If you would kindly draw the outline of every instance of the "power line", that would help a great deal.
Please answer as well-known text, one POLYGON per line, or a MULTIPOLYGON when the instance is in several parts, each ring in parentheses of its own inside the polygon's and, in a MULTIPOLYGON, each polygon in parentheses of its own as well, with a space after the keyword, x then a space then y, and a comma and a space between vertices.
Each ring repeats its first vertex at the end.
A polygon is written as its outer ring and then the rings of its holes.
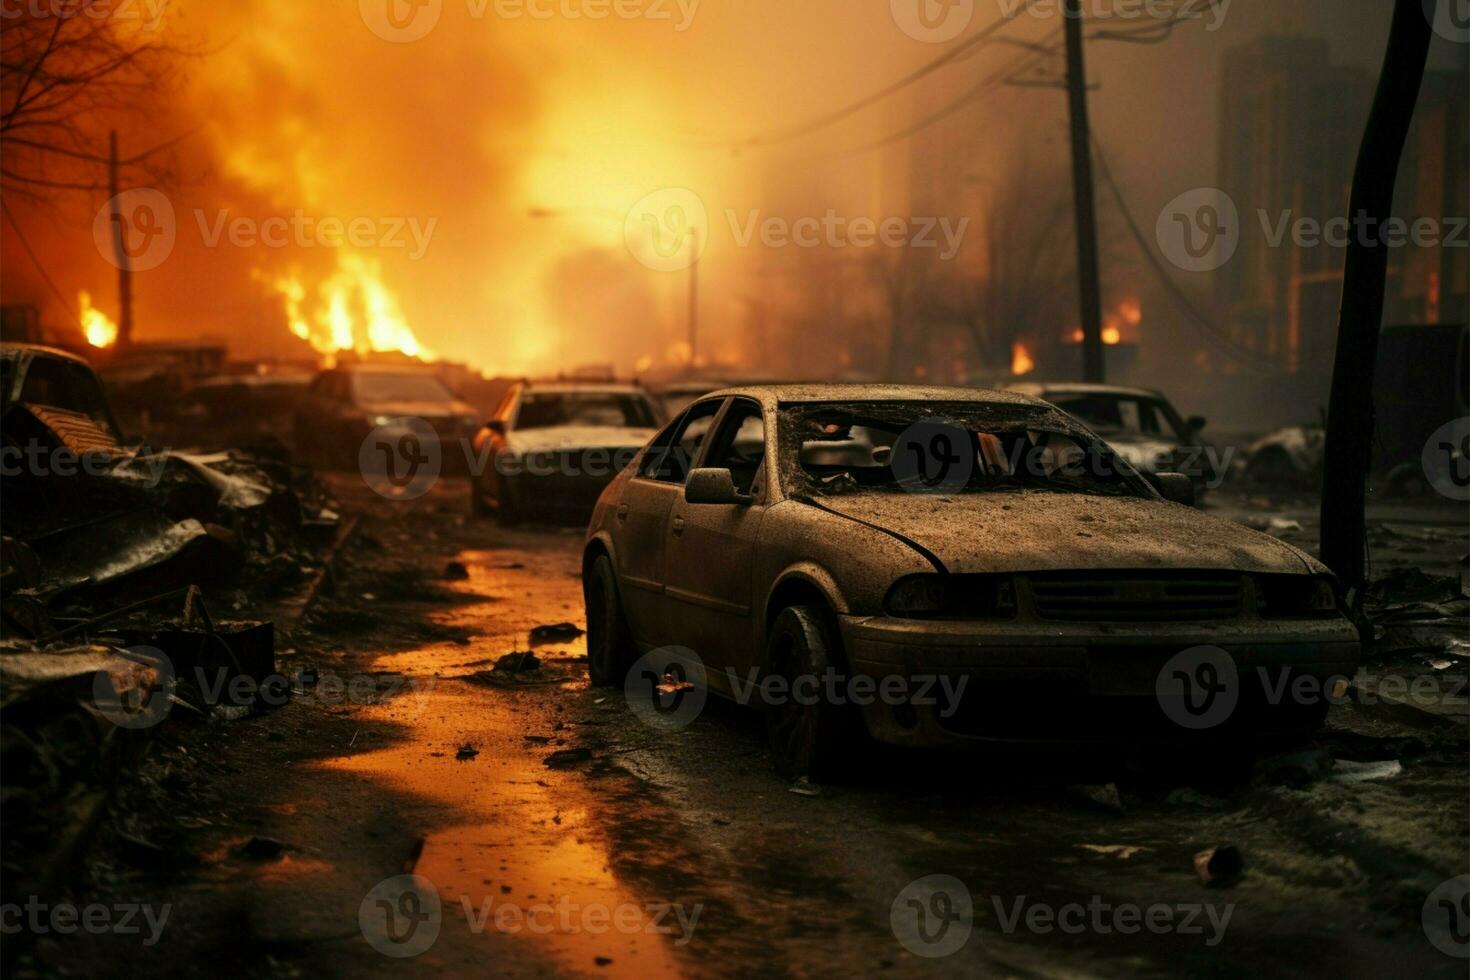
POLYGON ((9 208, 0 200, 0 209, 4 214, 10 225, 15 232, 24 250, 31 260, 37 271, 53 293, 71 315, 76 322, 80 322, 80 313, 60 291, 38 258, 9 208))
POLYGON ((1108 186, 1120 213, 1136 244, 1164 287, 1210 339, 1246 361, 1255 361, 1272 366, 1276 373, 1284 373, 1268 356, 1239 344, 1228 336, 1227 332, 1201 311, 1162 265, 1138 225, 1108 165, 1101 146, 1094 135, 1093 145, 1101 175, 1108 186))
POLYGON ((989 42, 996 33, 1011 23, 1034 4, 1038 0, 1024 0, 1014 9, 988 25, 973 37, 909 74, 882 89, 846 106, 806 121, 765 132, 734 143, 740 147, 751 147, 786 142, 824 129, 907 88, 941 68, 989 42))

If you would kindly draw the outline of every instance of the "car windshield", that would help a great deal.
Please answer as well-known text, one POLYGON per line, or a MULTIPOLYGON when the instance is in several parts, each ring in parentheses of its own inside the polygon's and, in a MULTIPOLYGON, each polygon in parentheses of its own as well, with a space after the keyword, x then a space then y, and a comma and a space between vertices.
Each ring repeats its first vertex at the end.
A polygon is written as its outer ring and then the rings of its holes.
POLYGON ((781 418, 783 473, 796 492, 823 495, 880 492, 978 493, 983 492, 1057 492, 1115 496, 1154 497, 1146 482, 1130 466, 1065 415, 1046 406, 993 403, 862 403, 854 404, 807 404, 782 407, 781 418))
POLYGON ((567 426, 653 428, 657 423, 651 404, 641 395, 600 392, 572 393, 565 392, 543 393, 530 392, 525 395, 521 404, 515 427, 522 430, 567 426))
POLYGON ((1162 439, 1183 439, 1183 424, 1171 407, 1158 399, 1134 396, 1090 393, 1059 393, 1047 395, 1047 400, 1063 410, 1079 418, 1101 435, 1162 439))
POLYGON ((355 372, 352 376, 353 392, 358 399, 365 402, 413 401, 436 402, 446 402, 456 400, 454 396, 437 377, 426 373, 397 373, 372 371, 368 372, 355 372))

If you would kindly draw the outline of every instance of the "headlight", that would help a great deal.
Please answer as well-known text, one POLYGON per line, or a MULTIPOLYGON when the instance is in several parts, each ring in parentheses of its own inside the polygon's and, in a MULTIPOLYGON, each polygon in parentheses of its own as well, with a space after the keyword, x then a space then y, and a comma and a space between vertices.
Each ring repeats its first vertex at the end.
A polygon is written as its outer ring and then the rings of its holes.
POLYGON ((1265 575, 1255 577, 1258 612, 1264 617, 1327 615, 1338 612, 1337 596, 1332 581, 1325 577, 1302 575, 1265 575))
POLYGON ((1016 610, 1014 583, 1009 576, 923 574, 908 576, 896 582, 887 595, 884 606, 889 615, 901 618, 930 619, 964 619, 1007 618, 1014 615, 1016 610))
POLYGON ((369 417, 368 421, 374 427, 379 427, 392 424, 399 416, 387 415, 374 415, 369 417))

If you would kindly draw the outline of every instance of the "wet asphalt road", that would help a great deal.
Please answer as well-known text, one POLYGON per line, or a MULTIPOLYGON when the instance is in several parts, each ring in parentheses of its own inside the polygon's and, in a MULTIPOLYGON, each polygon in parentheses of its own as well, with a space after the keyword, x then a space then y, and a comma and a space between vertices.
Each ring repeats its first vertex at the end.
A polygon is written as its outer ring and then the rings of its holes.
POLYGON ((1375 782, 1232 780, 1213 765, 1003 752, 957 758, 875 752, 856 781, 797 792, 769 769, 758 719, 742 709, 713 702, 688 726, 673 732, 644 722, 620 692, 589 688, 580 639, 537 646, 542 669, 505 678, 489 670, 500 655, 525 649, 536 625, 582 620, 578 531, 548 528, 503 529, 467 517, 462 489, 448 482, 415 504, 388 504, 343 484, 344 504, 366 516, 340 563, 339 584, 282 662, 313 665, 323 678, 376 678, 379 695, 363 698, 306 691, 283 709, 183 739, 156 759, 209 758, 208 778, 167 804, 201 826, 184 844, 203 856, 201 867, 160 876, 103 867, 105 890, 174 903, 174 928, 154 950, 105 951, 114 964, 203 966, 223 948, 244 972, 349 975, 817 976, 838 973, 903 976, 1464 975, 1465 964, 1434 945, 1422 921, 1432 891, 1467 868, 1467 757, 1464 739, 1413 732, 1357 706, 1336 707, 1317 746, 1340 761, 1400 761, 1400 774, 1375 782), (1241 851, 1246 871, 1232 887, 1204 887, 1192 867, 1196 851, 1228 843, 1241 851), (287 842, 279 861, 240 860, 237 847, 250 834, 287 842), (1122 809, 1096 804, 1073 786, 1115 783, 1122 809), (446 562, 462 562, 467 576, 444 577, 446 562))

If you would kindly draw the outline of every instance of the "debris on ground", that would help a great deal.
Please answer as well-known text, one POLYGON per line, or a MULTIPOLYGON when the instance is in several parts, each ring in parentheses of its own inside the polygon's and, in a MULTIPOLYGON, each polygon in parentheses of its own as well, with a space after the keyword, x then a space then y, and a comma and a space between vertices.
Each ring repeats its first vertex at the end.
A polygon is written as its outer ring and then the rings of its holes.
POLYGON ((503 655, 496 660, 492 670, 496 672, 516 673, 539 670, 542 663, 533 651, 519 651, 503 655))
POLYGON ((277 859, 284 853, 285 845, 280 841, 273 838, 262 836, 253 836, 239 847, 236 851, 238 855, 252 860, 265 861, 277 859))
POLYGON ((1075 798, 1110 813, 1121 815, 1127 813, 1116 785, 1112 783, 1097 785, 1086 785, 1080 784, 1068 786, 1066 791, 1075 798))
POLYGON ((1140 845, 1133 845, 1113 844, 1109 845, 1089 844, 1080 844, 1076 847, 1101 855, 1115 857, 1122 860, 1127 860, 1136 854, 1150 849, 1140 845))
POLYGON ((1391 778, 1402 773, 1403 769, 1402 764, 1396 760, 1368 762, 1355 762, 1347 760, 1338 760, 1330 777, 1330 781, 1341 783, 1357 783, 1391 778))
POLYGON ((470 577, 468 569, 464 562, 453 560, 446 564, 443 574, 443 578, 450 581, 461 581, 466 580, 470 577))
POLYGON ((550 768, 566 768, 590 761, 593 757, 590 749, 583 747, 578 747, 555 751, 543 759, 543 764, 550 768))
POLYGON ((1243 857, 1238 848, 1233 845, 1220 845, 1197 853, 1194 857, 1195 869, 1203 884, 1214 887, 1225 887, 1235 882, 1244 871, 1243 857))
POLYGON ((574 640, 583 635, 585 631, 569 621, 555 624, 535 626, 530 633, 530 642, 533 646, 574 640))
POLYGON ((808 777, 802 776, 797 779, 794 784, 788 788, 788 792, 798 795, 810 797, 816 797, 821 795, 821 788, 811 783, 808 777))
POLYGON ((1265 758, 1257 761, 1255 768, 1256 777, 1266 785, 1300 788, 1326 776, 1333 767, 1333 758, 1325 750, 1313 748, 1265 758))
POLYGON ((467 743, 460 746, 456 752, 455 759, 462 762, 471 760, 475 758, 480 754, 479 750, 467 743))

